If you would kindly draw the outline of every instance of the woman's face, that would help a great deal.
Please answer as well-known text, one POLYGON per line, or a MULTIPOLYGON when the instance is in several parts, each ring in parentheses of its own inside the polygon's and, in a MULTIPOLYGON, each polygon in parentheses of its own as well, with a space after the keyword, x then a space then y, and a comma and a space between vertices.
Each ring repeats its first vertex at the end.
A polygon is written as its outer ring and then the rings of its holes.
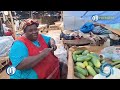
POLYGON ((31 41, 36 41, 38 37, 38 30, 36 25, 34 23, 33 25, 27 26, 25 29, 25 34, 27 38, 31 41))

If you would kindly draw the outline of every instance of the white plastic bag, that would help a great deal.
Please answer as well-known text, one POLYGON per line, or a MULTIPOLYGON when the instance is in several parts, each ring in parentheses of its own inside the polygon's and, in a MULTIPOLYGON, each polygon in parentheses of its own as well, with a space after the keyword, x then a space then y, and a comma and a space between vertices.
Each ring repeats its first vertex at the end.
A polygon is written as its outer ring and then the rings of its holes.
POLYGON ((106 53, 113 54, 113 52, 115 49, 115 47, 114 46, 110 46, 108 47, 107 47, 102 50, 101 51, 102 54, 106 53))
POLYGON ((100 74, 95 75, 93 79, 120 79, 120 70, 114 67, 113 68, 113 74, 112 74, 108 77, 106 77, 100 74))
POLYGON ((55 56, 59 58, 58 59, 62 62, 66 63, 67 65, 67 52, 65 48, 63 47, 65 46, 61 46, 58 48, 57 49, 54 53, 55 56))
POLYGON ((101 54, 99 54, 103 56, 103 58, 107 58, 113 60, 120 60, 120 47, 110 46, 111 47, 107 47, 102 50, 101 49, 101 54))
POLYGON ((0 37, 0 57, 5 56, 7 56, 11 47, 13 42, 14 42, 14 38, 13 40, 12 36, 2 36, 4 37, 0 37))

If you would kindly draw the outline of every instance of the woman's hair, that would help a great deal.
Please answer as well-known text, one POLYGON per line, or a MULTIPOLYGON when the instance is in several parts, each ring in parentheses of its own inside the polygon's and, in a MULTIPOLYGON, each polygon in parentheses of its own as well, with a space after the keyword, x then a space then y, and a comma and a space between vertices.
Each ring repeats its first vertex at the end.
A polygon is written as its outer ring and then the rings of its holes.
POLYGON ((36 25, 37 27, 39 26, 35 23, 33 23, 31 24, 26 26, 23 31, 25 34, 27 26, 36 25))
POLYGON ((34 24, 38 27, 39 25, 38 21, 31 19, 25 19, 27 20, 23 20, 21 23, 21 28, 25 33, 26 31, 26 27, 34 24))

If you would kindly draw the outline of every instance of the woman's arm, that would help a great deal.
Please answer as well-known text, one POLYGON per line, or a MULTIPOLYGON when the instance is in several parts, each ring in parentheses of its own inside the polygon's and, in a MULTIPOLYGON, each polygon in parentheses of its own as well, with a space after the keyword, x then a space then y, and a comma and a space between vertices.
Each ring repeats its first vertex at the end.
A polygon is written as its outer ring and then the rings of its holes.
POLYGON ((55 40, 52 38, 43 34, 41 34, 47 44, 49 48, 52 48, 53 46, 53 50, 54 52, 57 48, 57 46, 55 44, 55 40))
POLYGON ((45 48, 41 53, 35 56, 29 56, 22 61, 16 68, 20 70, 32 68, 42 60, 47 56, 52 49, 50 48, 45 48))
POLYGON ((16 68, 21 70, 24 69, 28 69, 33 67, 39 62, 42 60, 43 60, 43 58, 47 56, 52 49, 50 48, 46 48, 40 52, 41 53, 35 56, 29 56, 27 46, 26 48, 25 44, 19 41, 17 41, 15 42, 14 43, 11 48, 9 54, 10 61, 12 62, 12 66, 16 67, 16 68))

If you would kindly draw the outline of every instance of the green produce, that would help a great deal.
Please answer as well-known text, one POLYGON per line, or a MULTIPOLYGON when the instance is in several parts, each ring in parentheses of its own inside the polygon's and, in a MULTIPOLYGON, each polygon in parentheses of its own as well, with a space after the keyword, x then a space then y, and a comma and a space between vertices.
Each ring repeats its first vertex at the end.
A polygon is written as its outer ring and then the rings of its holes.
POLYGON ((77 61, 83 62, 84 61, 88 61, 92 59, 92 57, 88 56, 86 56, 78 55, 81 56, 77 58, 77 61))
POLYGON ((77 55, 76 55, 77 58, 81 56, 77 55))
POLYGON ((99 55, 95 53, 90 54, 94 56, 93 57, 99 58, 100 59, 99 55))
POLYGON ((86 61, 84 61, 83 64, 87 67, 88 66, 88 62, 86 61))
POLYGON ((120 69, 120 64, 113 66, 117 68, 120 69))
POLYGON ((92 57, 90 55, 92 54, 89 53, 86 55, 92 57))
POLYGON ((120 60, 112 60, 113 62, 120 61, 120 60))
POLYGON ((94 66, 93 63, 92 64, 89 60, 88 65, 90 65, 92 68, 94 66))
POLYGON ((115 66, 113 65, 120 64, 120 60, 118 61, 116 61, 111 64, 111 65, 115 66))
POLYGON ((85 61, 88 61, 92 59, 92 57, 90 56, 86 56, 85 61))
POLYGON ((83 56, 84 55, 76 55, 77 58, 79 58, 83 56))
POLYGON ((85 51, 81 54, 84 55, 86 55, 90 52, 87 50, 83 50, 85 51))
POLYGON ((85 76, 89 75, 88 74, 87 70, 82 68, 78 66, 75 66, 74 70, 75 68, 75 72, 78 72, 84 75, 85 76))
POLYGON ((88 64, 87 69, 90 75, 95 76, 97 74, 94 69, 90 66, 88 64))
POLYGON ((82 68, 85 68, 85 65, 84 64, 80 62, 76 62, 76 66, 78 66, 82 68))
POLYGON ((99 59, 94 57, 94 58, 91 59, 91 61, 95 67, 100 68, 101 64, 99 59))
POLYGON ((73 54, 72 57, 73 57, 73 61, 76 62, 77 60, 77 58, 75 54, 73 54))
POLYGON ((94 57, 94 55, 90 53, 89 53, 86 55, 93 57, 94 57))
POLYGON ((76 72, 74 72, 74 75, 79 78, 84 79, 85 79, 85 76, 80 73, 76 72))
POLYGON ((86 56, 81 56, 77 58, 78 63, 80 61, 81 62, 86 61, 84 60, 88 57, 86 56))
POLYGON ((100 71, 101 70, 95 67, 94 68, 95 71, 98 75, 100 71))
POLYGON ((82 54, 83 50, 77 50, 72 53, 76 55, 82 54))

